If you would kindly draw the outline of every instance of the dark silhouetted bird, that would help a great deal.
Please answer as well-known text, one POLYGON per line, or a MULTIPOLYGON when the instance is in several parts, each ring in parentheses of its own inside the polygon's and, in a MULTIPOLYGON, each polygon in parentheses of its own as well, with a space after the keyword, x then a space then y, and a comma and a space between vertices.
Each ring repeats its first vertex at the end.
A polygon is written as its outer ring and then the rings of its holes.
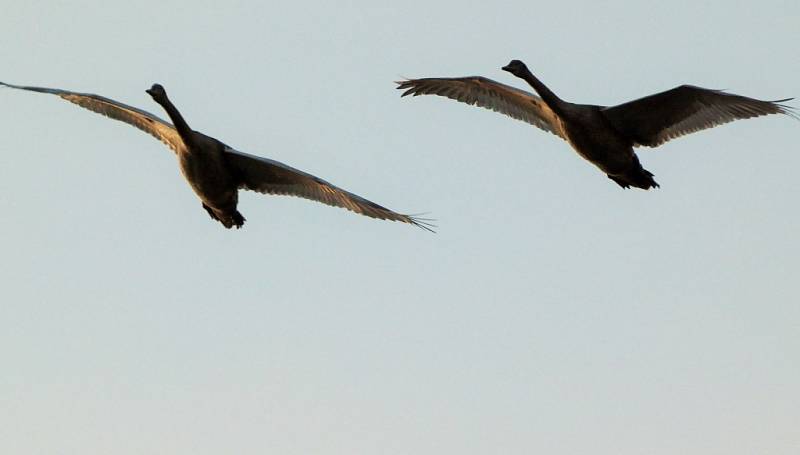
POLYGON ((529 123, 564 139, 584 158, 599 168, 612 180, 623 188, 634 187, 647 189, 660 186, 653 180, 653 174, 643 168, 633 150, 637 146, 655 147, 674 138, 736 120, 771 114, 784 114, 797 117, 790 107, 780 104, 793 98, 771 101, 763 101, 719 91, 686 85, 612 107, 569 103, 559 98, 530 72, 524 63, 518 60, 513 60, 502 69, 528 82, 540 96, 479 76, 452 78, 425 78, 400 81, 397 89, 405 90, 401 96, 430 94, 444 96, 461 102, 486 108, 529 123))

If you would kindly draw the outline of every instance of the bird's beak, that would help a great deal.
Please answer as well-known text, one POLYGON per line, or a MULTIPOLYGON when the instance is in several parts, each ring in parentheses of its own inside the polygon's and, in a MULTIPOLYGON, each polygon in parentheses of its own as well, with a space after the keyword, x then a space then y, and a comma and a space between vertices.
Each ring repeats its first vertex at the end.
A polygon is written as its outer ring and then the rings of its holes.
POLYGON ((509 65, 505 65, 507 66, 503 66, 501 69, 505 71, 510 71, 509 65))
POLYGON ((152 94, 151 89, 148 89, 144 91, 151 96, 153 96, 153 92, 152 94))

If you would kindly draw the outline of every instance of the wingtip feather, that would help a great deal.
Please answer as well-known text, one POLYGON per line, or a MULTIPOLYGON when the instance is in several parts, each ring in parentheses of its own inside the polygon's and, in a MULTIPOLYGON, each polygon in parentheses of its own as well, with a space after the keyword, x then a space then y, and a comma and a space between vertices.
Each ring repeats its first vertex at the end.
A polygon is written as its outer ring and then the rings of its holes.
POLYGON ((413 85, 413 80, 407 79, 400 81, 394 81, 398 86, 394 89, 401 90, 406 90, 400 96, 403 97, 410 95, 417 95, 416 91, 419 88, 413 85))
POLYGON ((415 216, 407 216, 409 223, 424 230, 435 234, 437 232, 433 229, 438 227, 433 222, 436 220, 424 218, 420 218, 415 216))

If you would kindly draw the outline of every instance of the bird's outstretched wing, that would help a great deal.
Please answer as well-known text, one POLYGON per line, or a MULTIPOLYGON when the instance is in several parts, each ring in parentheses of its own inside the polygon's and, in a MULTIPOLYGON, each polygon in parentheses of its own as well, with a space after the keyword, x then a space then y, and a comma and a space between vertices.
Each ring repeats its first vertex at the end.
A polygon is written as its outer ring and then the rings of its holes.
POLYGON ((634 140, 635 145, 654 147, 675 138, 736 120, 772 114, 784 114, 797 117, 790 107, 779 103, 791 100, 792 98, 773 101, 764 101, 714 90, 688 85, 683 85, 673 89, 614 106, 604 108, 602 112, 614 128, 634 140))
POLYGON ((537 95, 479 76, 453 78, 433 78, 411 79, 396 82, 399 90, 405 90, 401 96, 411 95, 415 96, 432 94, 447 97, 454 100, 492 110, 531 124, 541 129, 552 133, 564 139, 565 134, 555 113, 537 95))
POLYGON ((433 226, 430 220, 411 215, 397 213, 354 194, 341 189, 315 176, 293 168, 277 161, 244 153, 226 146, 225 156, 233 174, 239 179, 239 188, 250 190, 266 194, 295 196, 317 201, 332 206, 341 207, 372 218, 410 223, 433 233, 433 226))
POLYGON ((0 82, 0 86, 43 93, 53 94, 82 107, 113 119, 127 123, 151 135, 164 143, 177 153, 185 147, 176 129, 168 122, 153 114, 98 95, 73 92, 60 89, 13 85, 0 82))

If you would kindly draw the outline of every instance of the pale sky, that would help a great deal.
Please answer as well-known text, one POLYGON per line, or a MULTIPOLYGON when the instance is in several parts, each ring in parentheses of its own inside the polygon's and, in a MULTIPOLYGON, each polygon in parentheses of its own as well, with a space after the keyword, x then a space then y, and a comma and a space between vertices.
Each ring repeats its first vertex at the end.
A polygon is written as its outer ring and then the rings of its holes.
POLYGON ((29 2, 4 0, 0 32, 1 81, 96 93, 166 116, 143 90, 161 82, 192 127, 245 152, 277 159, 400 212, 431 212, 439 233, 372 219, 301 199, 241 193, 240 210, 248 220, 242 231, 229 231, 210 219, 180 175, 173 153, 145 133, 46 95, 0 88, 0 213, 0 281, 4 303, 0 307, 0 454, 514 454, 795 455, 800 452, 800 217, 799 212, 800 122, 781 115, 738 122, 637 151, 662 188, 652 191, 622 190, 553 135, 501 115, 438 97, 401 98, 392 81, 405 77, 481 75, 528 90, 528 86, 499 68, 516 57, 567 101, 612 105, 688 83, 763 99, 800 96, 800 4, 796 1, 726 2, 301 2, 29 2))

